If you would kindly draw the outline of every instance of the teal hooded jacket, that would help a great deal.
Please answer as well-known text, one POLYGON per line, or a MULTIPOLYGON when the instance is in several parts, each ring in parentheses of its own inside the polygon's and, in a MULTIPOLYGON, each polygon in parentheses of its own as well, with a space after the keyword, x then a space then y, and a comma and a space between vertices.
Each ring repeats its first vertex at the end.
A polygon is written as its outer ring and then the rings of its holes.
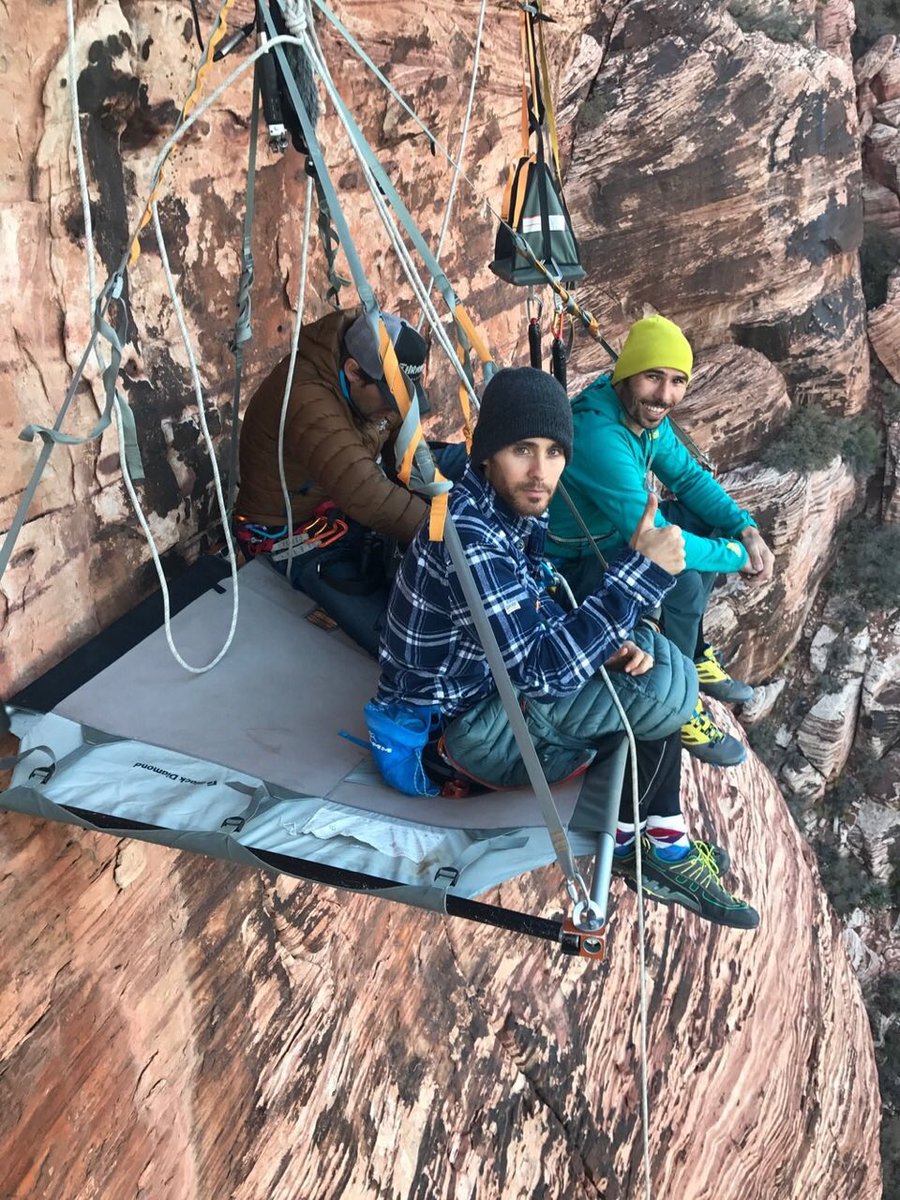
MULTIPOLYGON (((699 466, 673 431, 668 417, 653 431, 645 430, 638 436, 625 424, 623 411, 609 375, 600 376, 573 400, 574 448, 572 460, 568 463, 561 480, 605 557, 628 544, 646 507, 650 471, 702 523, 725 536, 703 537, 685 531, 686 569, 711 572, 735 572, 747 562, 748 554, 738 537, 745 528, 756 524, 748 512, 739 508, 709 472, 699 466)), ((550 505, 549 555, 558 559, 574 559, 589 553, 588 542, 562 498, 557 494, 550 505)), ((657 513, 656 525, 668 524, 662 515, 657 513)))

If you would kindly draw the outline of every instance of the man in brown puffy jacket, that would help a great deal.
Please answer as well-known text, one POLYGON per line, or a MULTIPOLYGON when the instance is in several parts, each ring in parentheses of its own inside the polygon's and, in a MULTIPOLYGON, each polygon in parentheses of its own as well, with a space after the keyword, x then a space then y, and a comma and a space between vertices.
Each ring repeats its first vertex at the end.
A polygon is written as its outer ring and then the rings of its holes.
MULTIPOLYGON (((278 444, 289 359, 282 360, 251 398, 243 420, 240 441, 240 485, 235 508, 235 532, 245 555, 267 554, 276 568, 286 573, 288 534, 293 531, 290 582, 320 604, 354 640, 373 655, 377 653, 380 619, 386 605, 389 582, 385 569, 394 542, 407 545, 427 511, 426 502, 389 478, 382 466, 383 451, 392 467, 392 445, 402 419, 385 381, 377 340, 365 314, 336 311, 301 329, 297 360, 284 420, 283 469, 292 512, 289 529, 280 478, 278 444)), ((422 381, 429 346, 413 327, 394 315, 381 314, 402 369, 413 385, 421 412, 428 409, 422 381)))

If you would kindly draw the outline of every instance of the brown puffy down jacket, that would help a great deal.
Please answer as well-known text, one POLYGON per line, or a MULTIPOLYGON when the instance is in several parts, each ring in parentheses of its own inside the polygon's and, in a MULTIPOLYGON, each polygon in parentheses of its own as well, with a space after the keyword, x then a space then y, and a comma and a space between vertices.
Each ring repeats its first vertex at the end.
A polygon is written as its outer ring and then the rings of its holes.
MULTIPOLYGON (((425 501, 387 479, 375 460, 401 424, 399 413, 368 419, 356 416, 341 392, 339 377, 343 333, 359 313, 353 311, 332 313, 302 329, 285 426, 284 443, 284 468, 295 524, 306 520, 323 501, 331 500, 352 519, 404 543, 410 541, 427 510, 425 501)), ((268 376, 250 400, 242 424, 240 439, 240 483, 235 512, 249 520, 268 525, 284 525, 284 505, 279 479, 277 450, 279 421, 290 359, 285 358, 268 376)))

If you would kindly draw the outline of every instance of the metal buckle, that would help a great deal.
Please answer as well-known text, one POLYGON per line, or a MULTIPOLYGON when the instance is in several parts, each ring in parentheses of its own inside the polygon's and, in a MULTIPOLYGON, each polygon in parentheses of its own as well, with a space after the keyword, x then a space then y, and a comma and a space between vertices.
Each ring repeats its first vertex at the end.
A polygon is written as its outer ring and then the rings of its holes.
POLYGON ((564 933, 578 940, 578 956, 595 961, 603 961, 606 956, 606 940, 608 928, 605 923, 598 923, 597 929, 588 929, 575 924, 574 920, 570 917, 563 922, 562 927, 564 933))

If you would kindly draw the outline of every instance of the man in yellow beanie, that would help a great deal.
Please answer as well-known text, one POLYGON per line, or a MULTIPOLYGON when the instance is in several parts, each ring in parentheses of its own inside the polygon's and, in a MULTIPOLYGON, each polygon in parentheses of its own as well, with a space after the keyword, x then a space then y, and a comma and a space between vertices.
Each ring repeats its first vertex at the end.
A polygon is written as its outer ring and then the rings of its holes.
MULTIPOLYGON (((675 524, 682 528, 687 568, 662 605, 665 635, 696 663, 702 691, 731 704, 748 701, 753 689, 728 675, 703 636, 703 616, 717 572, 740 572, 755 584, 771 579, 775 560, 750 514, 739 507, 711 475, 698 465, 675 434, 668 416, 687 391, 693 367, 692 348, 678 325, 655 314, 633 324, 612 373, 598 378, 573 400, 574 452, 562 480, 586 525, 590 539, 559 495, 550 506, 549 550, 579 599, 595 588, 603 568, 588 543, 591 538, 605 559, 621 550, 648 503, 651 472, 677 499, 660 503, 656 525, 675 524)), ((700 706, 682 732, 683 745, 698 758, 716 765, 734 765, 746 757, 742 744, 719 729, 707 711, 700 706)))

